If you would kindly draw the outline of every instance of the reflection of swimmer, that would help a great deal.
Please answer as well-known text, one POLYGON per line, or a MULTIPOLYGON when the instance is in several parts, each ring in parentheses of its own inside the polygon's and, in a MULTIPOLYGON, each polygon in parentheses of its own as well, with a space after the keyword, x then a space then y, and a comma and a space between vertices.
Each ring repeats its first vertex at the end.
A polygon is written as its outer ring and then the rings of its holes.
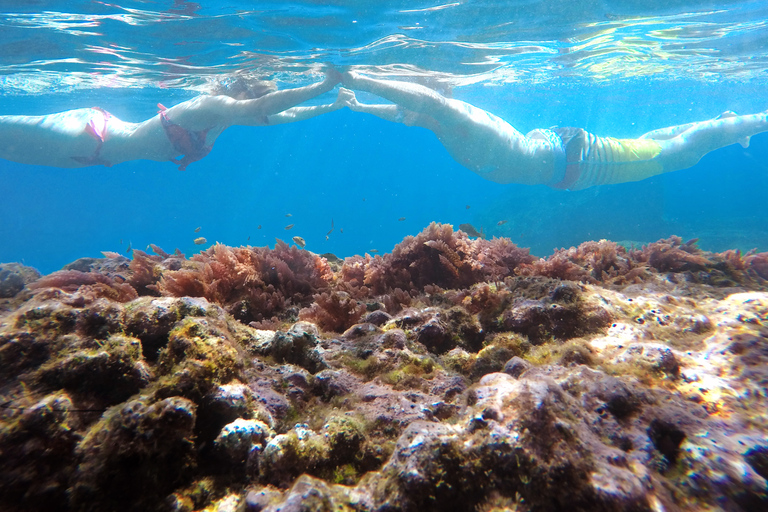
POLYGON ((304 107, 294 106, 333 89, 339 81, 339 73, 330 68, 324 81, 300 88, 277 90, 274 85, 266 82, 249 82, 241 78, 226 87, 222 86, 212 95, 200 96, 169 108, 158 105, 160 114, 140 123, 123 122, 101 108, 85 108, 42 116, 0 116, 0 158, 27 164, 69 168, 97 165, 108 166, 131 160, 143 159, 176 162, 181 170, 209 153, 217 137, 230 125, 261 126, 299 121, 341 108, 341 103, 304 107))
POLYGON ((450 154, 456 161, 486 179, 501 183, 543 184, 560 189, 578 190, 597 185, 639 181, 652 176, 693 166, 708 152, 738 142, 746 147, 751 136, 768 130, 768 112, 739 116, 728 112, 714 119, 656 130, 635 139, 619 139, 595 136, 580 128, 536 129, 524 135, 501 118, 464 102, 444 97, 429 88, 413 83, 368 78, 352 72, 342 74, 342 83, 348 88, 372 93, 391 101, 395 105, 370 105, 358 103, 353 92, 342 89, 338 98, 354 111, 370 113, 386 120, 429 129, 434 132, 450 154))

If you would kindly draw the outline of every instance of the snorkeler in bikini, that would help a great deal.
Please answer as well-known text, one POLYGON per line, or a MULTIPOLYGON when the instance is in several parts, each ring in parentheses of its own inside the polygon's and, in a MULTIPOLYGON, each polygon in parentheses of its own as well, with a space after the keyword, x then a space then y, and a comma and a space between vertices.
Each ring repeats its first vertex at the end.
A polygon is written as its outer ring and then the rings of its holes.
POLYGON ((307 119, 344 107, 341 103, 302 107, 297 105, 333 89, 340 80, 339 73, 332 68, 327 71, 325 81, 303 87, 281 90, 266 82, 245 83, 244 79, 237 80, 227 86, 220 86, 215 94, 200 96, 168 108, 158 104, 159 114, 138 124, 122 121, 101 108, 85 108, 41 116, 0 116, 0 158, 26 164, 73 168, 95 165, 111 166, 125 161, 141 159, 175 162, 182 171, 191 163, 201 159, 210 152, 217 137, 230 125, 260 126, 288 123, 307 119))
POLYGON ((433 131, 452 157, 459 163, 484 178, 498 183, 543 184, 557 189, 578 190, 597 185, 639 181, 656 175, 692 167, 707 153, 738 142, 747 148, 750 137, 768 130, 768 112, 739 116, 729 111, 713 119, 651 131, 636 139, 620 139, 596 136, 580 128, 536 129, 524 135, 501 118, 465 102, 444 97, 432 89, 414 83, 367 78, 353 71, 342 74, 342 82, 345 87, 374 94, 395 103, 376 105, 358 103, 352 91, 340 90, 339 99, 354 111, 373 114, 385 120, 426 128, 433 131))

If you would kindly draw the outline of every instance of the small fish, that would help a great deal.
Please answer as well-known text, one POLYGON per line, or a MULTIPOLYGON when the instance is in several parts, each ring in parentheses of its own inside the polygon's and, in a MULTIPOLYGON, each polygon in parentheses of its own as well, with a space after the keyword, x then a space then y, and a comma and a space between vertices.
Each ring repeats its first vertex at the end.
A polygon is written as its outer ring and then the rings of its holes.
POLYGON ((295 236, 291 239, 301 248, 304 248, 306 244, 305 240, 301 237, 299 236, 295 236))
POLYGON ((331 224, 331 228, 327 233, 326 235, 330 235, 333 232, 334 228, 334 222, 332 218, 331 224))
POLYGON ((328 240, 329 240, 330 237, 327 235, 325 237, 326 242, 328 240))
POLYGON ((400 221, 405 221, 406 219, 405 217, 401 217, 397 220, 400 221))
POLYGON ((194 240, 194 243, 197 245, 202 245, 206 243, 207 243, 207 239, 203 237, 199 237, 194 240))
POLYGON ((344 234, 343 233, 344 231, 343 232, 343 228, 340 228, 340 233, 344 234))
POLYGON ((362 201, 366 201, 366 200, 363 196, 362 201))
POLYGON ((507 220, 501 220, 497 222, 497 226, 500 226, 505 224, 509 221, 507 220))
POLYGON ((294 224, 290 224, 284 227, 285 230, 289 230, 293 228, 294 226, 294 224))
POLYGON ((201 231, 201 227, 197 227, 194 231, 196 233, 200 232, 201 231))
POLYGON ((377 249, 370 249, 369 252, 375 254, 379 252, 377 249))
POLYGON ((120 239, 120 240, 119 244, 122 245, 123 243, 123 239, 120 239))
POLYGON ((466 209, 470 209, 472 207, 470 205, 466 205, 466 209))
POLYGON ((131 244, 131 242, 129 242, 125 252, 128 253, 130 253, 132 249, 131 244))
POLYGON ((482 237, 482 235, 475 227, 468 223, 464 223, 466 224, 461 224, 459 225, 459 229, 464 232, 471 237, 482 237))
POLYGON ((258 224, 257 229, 260 229, 258 230, 262 229, 262 225, 259 225, 258 224))
POLYGON ((248 236, 247 239, 248 242, 250 240, 250 236, 248 236))
POLYGON ((285 217, 292 217, 292 214, 291 213, 287 213, 286 215, 285 213, 285 217))
POLYGON ((102 251, 103 256, 108 259, 113 259, 121 257, 122 256, 118 253, 110 251, 102 251))

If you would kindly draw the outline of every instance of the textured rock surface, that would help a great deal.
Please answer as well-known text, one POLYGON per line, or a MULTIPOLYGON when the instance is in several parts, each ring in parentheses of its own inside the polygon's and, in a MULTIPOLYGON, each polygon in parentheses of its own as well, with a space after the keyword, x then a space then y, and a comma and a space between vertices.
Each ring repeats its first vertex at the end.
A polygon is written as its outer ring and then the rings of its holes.
MULTIPOLYGON (((17 292, 0 314, 0 454, 0 506, 3 510, 350 511, 553 511, 768 510, 768 295, 753 272, 747 287, 712 286, 722 275, 703 276, 708 260, 672 239, 664 245, 681 250, 682 259, 624 260, 585 258, 571 250, 543 263, 523 258, 524 271, 504 280, 454 289, 427 286, 420 292, 393 289, 385 279, 401 284, 415 276, 403 273, 396 279, 377 274, 387 295, 364 296, 366 283, 336 276, 348 305, 334 321, 327 306, 321 316, 333 332, 296 319, 300 308, 272 302, 270 311, 287 312, 268 325, 250 320, 263 315, 246 303, 249 314, 238 320, 231 301, 219 305, 201 297, 132 297, 118 281, 127 261, 80 260, 66 273, 44 277, 45 286, 17 292), (580 282, 553 278, 558 272, 582 278, 580 282), (352 310, 361 323, 347 325, 352 310), (73 274, 99 271, 99 278, 73 274)), ((418 253, 445 266, 440 282, 462 284, 479 274, 461 260, 460 247, 431 241, 415 244, 418 253)), ((380 271, 386 260, 353 260, 380 271)), ((144 257, 143 263, 171 268, 165 261, 144 257)), ((145 276, 142 291, 153 292, 153 281, 145 276)), ((406 269, 404 250, 396 263, 406 269)), ((186 260, 175 254, 175 269, 186 260)), ((242 289, 227 296, 248 296, 242 289)))

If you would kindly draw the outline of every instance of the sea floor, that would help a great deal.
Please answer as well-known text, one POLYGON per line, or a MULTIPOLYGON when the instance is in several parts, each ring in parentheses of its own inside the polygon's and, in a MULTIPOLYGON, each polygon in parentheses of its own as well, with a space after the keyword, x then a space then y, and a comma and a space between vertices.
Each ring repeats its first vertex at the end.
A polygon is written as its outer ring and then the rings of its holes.
POLYGON ((674 236, 637 249, 606 241, 588 242, 539 260, 506 239, 472 238, 448 225, 432 224, 416 237, 407 237, 388 254, 340 259, 280 243, 274 249, 217 245, 189 259, 153 246, 154 255, 134 250, 132 259, 113 253, 81 259, 46 277, 18 264, 0 264, 0 451, 0 504, 4 510, 336 511, 447 510, 487 511, 640 510, 766 510, 768 501, 768 253, 707 252, 674 236))

